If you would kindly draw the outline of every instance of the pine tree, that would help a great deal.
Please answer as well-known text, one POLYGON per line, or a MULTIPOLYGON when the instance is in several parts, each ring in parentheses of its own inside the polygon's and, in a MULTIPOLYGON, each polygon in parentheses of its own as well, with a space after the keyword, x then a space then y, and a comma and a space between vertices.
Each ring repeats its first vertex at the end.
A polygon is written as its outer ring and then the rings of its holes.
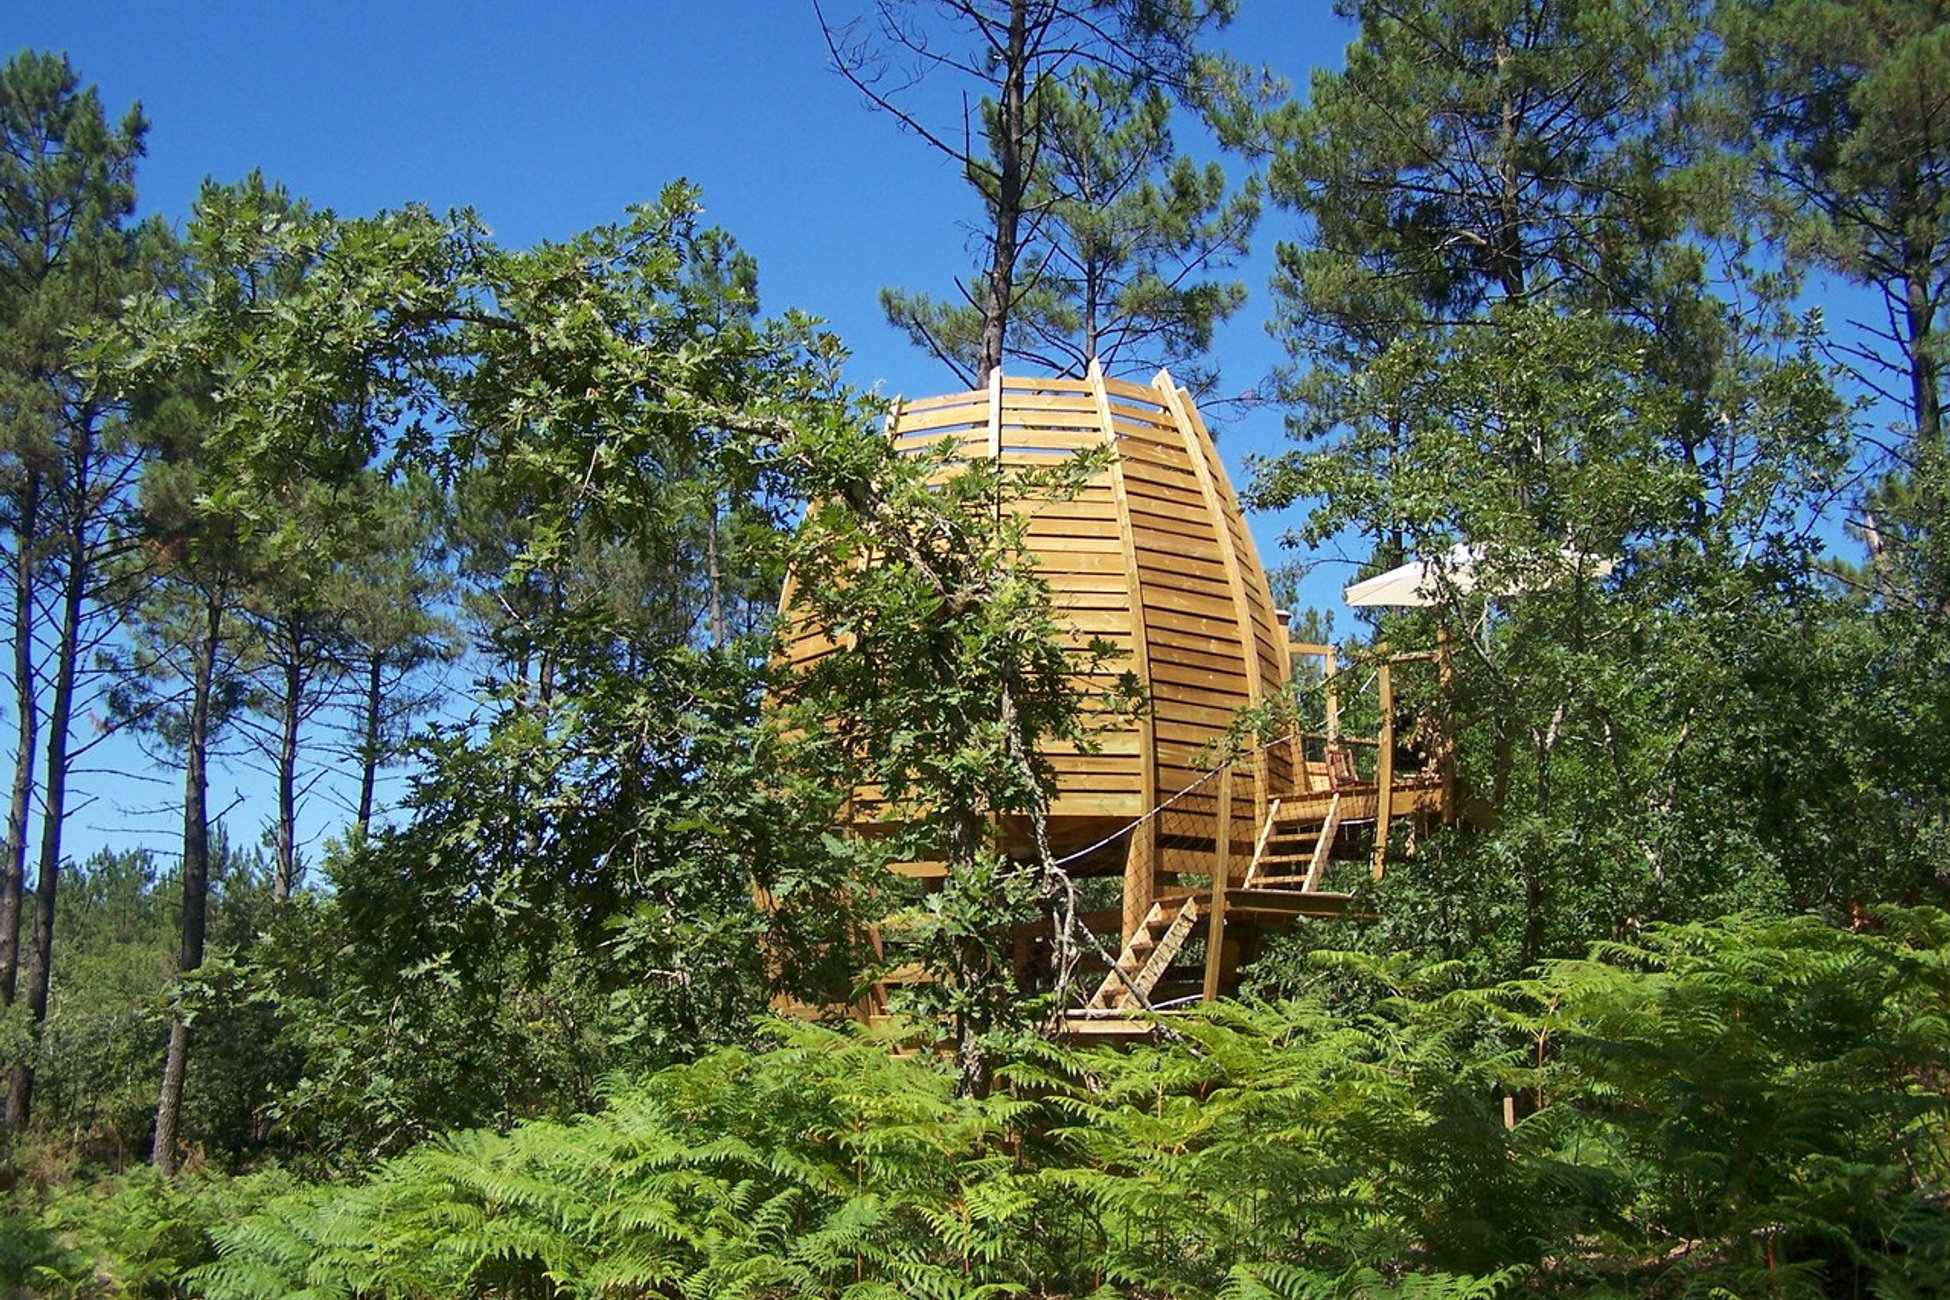
POLYGON ((1245 97, 1245 74, 1200 46, 1201 39, 1230 19, 1229 0, 1183 0, 1135 5, 1099 0, 957 0, 933 7, 902 0, 874 0, 861 15, 836 21, 816 6, 834 66, 869 102, 960 168, 984 205, 973 278, 958 285, 958 302, 893 289, 882 292, 888 319, 966 383, 978 383, 1008 355, 1067 362, 1079 374, 1093 356, 1130 365, 1164 362, 1184 348, 1201 350, 1212 326, 1238 305, 1239 287, 1197 279, 1238 255, 1255 214, 1250 192, 1226 200, 1222 175, 1177 158, 1163 120, 1170 100, 1218 113, 1245 97), (959 122, 935 119, 927 105, 945 81, 979 98, 959 122))
MULTIPOLYGON (((21 902, 37 741, 43 746, 40 797, 42 812, 32 934, 25 961, 27 1020, 37 1028, 46 1012, 69 777, 78 754, 71 731, 78 704, 96 679, 90 668, 94 655, 114 634, 117 616, 108 576, 128 530, 121 526, 138 463, 119 407, 85 377, 79 336, 115 318, 121 299, 164 274, 171 241, 159 224, 132 225, 134 168, 147 126, 136 108, 113 126, 64 58, 26 52, 0 70, 0 430, 5 442, 5 507, 9 531, 12 663, 17 750, 0 872, 0 1000, 14 1001, 20 969, 21 902)), ((31 1092, 32 1061, 18 1061, 9 1088, 7 1120, 15 1129, 26 1123, 31 1092)))

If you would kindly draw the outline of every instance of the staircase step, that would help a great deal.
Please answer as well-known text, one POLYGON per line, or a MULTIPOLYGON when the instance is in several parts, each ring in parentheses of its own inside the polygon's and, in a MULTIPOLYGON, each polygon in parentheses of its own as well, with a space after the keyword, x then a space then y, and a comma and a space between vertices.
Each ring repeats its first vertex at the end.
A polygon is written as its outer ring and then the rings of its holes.
POLYGON ((1196 926, 1200 913, 1196 899, 1187 898, 1168 914, 1163 904, 1154 904, 1143 925, 1133 934, 1116 961, 1116 971, 1109 973, 1086 1006, 1095 1009, 1113 1010, 1135 1005, 1141 1000, 1132 992, 1147 998, 1162 978, 1196 926))

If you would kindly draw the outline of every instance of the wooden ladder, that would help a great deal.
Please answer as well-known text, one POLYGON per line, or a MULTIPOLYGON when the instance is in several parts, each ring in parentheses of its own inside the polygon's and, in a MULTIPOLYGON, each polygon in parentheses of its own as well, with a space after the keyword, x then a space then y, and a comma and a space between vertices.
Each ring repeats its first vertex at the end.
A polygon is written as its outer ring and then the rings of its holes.
POLYGON ((1340 827, 1341 817, 1341 794, 1334 793, 1325 817, 1319 820, 1283 813, 1279 799, 1272 802, 1243 885, 1255 888, 1292 888, 1296 886, 1305 893, 1318 891, 1340 827))
POLYGON ((1114 968, 1085 1007, 1086 1011, 1122 1010, 1140 1005, 1140 993, 1147 999, 1193 932, 1201 912, 1196 898, 1187 898, 1175 904, 1155 903, 1125 946, 1114 968))

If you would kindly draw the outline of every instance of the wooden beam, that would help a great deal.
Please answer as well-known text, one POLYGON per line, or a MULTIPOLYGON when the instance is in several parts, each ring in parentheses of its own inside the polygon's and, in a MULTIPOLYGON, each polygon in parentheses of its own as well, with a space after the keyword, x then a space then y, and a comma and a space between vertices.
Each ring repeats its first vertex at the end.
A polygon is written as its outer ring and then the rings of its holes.
POLYGON ((894 875, 915 879, 941 879, 946 877, 948 870, 946 862, 937 860, 890 861, 887 865, 887 870, 894 875))
POLYGON ((1230 884, 1231 830, 1234 807, 1233 767, 1229 766, 1220 772, 1218 798, 1219 802, 1214 863, 1213 867, 1202 997, 1205 1002, 1217 1001, 1221 991, 1227 894, 1230 884))
POLYGON ((1372 872, 1374 879, 1380 879, 1383 875, 1390 818, 1392 817, 1395 739, 1392 680, 1385 644, 1378 647, 1383 656, 1377 667, 1377 685, 1381 718, 1376 770, 1377 801, 1372 872))
POLYGON ((999 458, 1001 451, 1001 431, 1003 408, 1003 370, 998 366, 991 370, 988 386, 989 409, 987 432, 987 455, 991 460, 999 458))
MULTIPOLYGON (((1267 699, 1272 684, 1264 680, 1253 612, 1260 603, 1270 613, 1272 605, 1263 570, 1252 553, 1242 557, 1231 525, 1234 518, 1241 518, 1240 534, 1250 552, 1250 535, 1223 479, 1223 466, 1217 463, 1217 452, 1187 390, 1178 387, 1167 371, 1161 369, 1153 381, 1165 409, 1171 412, 1179 429, 1220 549, 1245 679, 1248 702, 1256 705, 1267 699), (1257 578, 1257 587, 1248 587, 1251 578, 1257 578)), ((1267 782, 1263 777, 1254 783, 1255 814, 1263 819, 1267 800, 1267 782)), ((1290 664, 1282 658, 1280 669, 1290 675, 1290 664)), ((1283 648, 1284 637, 1275 638, 1283 648)))
POLYGON ((1442 792, 1442 806, 1439 816, 1443 823, 1453 825, 1455 821, 1456 749, 1450 701, 1453 697, 1454 670, 1446 627, 1438 625, 1436 656, 1440 697, 1437 714, 1442 734, 1436 740, 1438 769, 1442 792))
POLYGON ((1340 741, 1340 714, 1337 683, 1338 669, 1336 655, 1332 646, 1324 646, 1323 651, 1324 671, 1324 685, 1327 716, 1327 737, 1330 744, 1340 741))
MULTIPOLYGON (((1145 600, 1122 457, 1114 454, 1108 473, 1118 522, 1123 564, 1127 576, 1131 615, 1131 664, 1133 672, 1148 694, 1152 685, 1145 600)), ((1155 889, 1157 819, 1149 818, 1133 829, 1126 851, 1120 943, 1128 943, 1149 911, 1155 889)), ((1157 740, 1153 710, 1145 707, 1138 720, 1139 816, 1143 816, 1158 805, 1157 740)), ((1108 394, 1101 366, 1093 360, 1087 376, 1101 426, 1104 445, 1117 452, 1108 394)))

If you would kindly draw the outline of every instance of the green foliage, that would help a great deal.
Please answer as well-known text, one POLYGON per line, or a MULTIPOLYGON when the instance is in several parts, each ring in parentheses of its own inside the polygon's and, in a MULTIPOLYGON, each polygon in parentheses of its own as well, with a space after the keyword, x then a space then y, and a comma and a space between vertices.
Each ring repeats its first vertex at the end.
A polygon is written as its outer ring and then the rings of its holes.
MULTIPOLYGON (((400 822, 351 837, 326 863, 334 897, 294 907, 242 974, 241 996, 275 1016, 305 1073, 279 1107, 291 1137, 330 1159, 385 1152, 442 1128, 579 1109, 607 1070, 679 1059, 732 1032, 762 1002, 764 972, 750 881, 781 839, 812 839, 831 818, 809 816, 765 781, 756 729, 766 620, 752 612, 778 569, 779 523, 802 470, 794 436, 851 418, 836 395, 834 345, 802 318, 757 319, 752 265, 724 235, 698 225, 696 192, 680 184, 621 223, 522 251, 495 246, 466 213, 442 220, 417 209, 352 221, 287 203, 263 185, 208 193, 193 235, 201 272, 191 293, 143 304, 106 358, 135 390, 201 377, 198 490, 176 495, 197 521, 220 525, 266 574, 271 626, 309 609, 316 584, 365 584, 376 544, 449 545, 483 656, 477 708, 425 737, 400 822), (435 518, 384 539, 390 474, 435 518), (276 311, 256 310, 243 286, 276 285, 276 311)), ((346 600, 347 634, 412 658, 428 626, 371 617, 370 600, 346 600)), ((369 576, 406 595, 432 582, 411 571, 369 576)))
POLYGON ((207 1266, 216 1260, 215 1235, 227 1224, 294 1190, 292 1180, 276 1172, 235 1179, 207 1170, 192 1171, 179 1180, 168 1180, 144 1168, 81 1188, 56 1190, 31 1199, 26 1212, 0 1221, 0 1282, 21 1286, 22 1294, 78 1300, 144 1297, 166 1300, 200 1294, 186 1279, 194 1268, 207 1266))
POLYGON ((1950 304, 1950 189, 1946 189, 1947 146, 1936 124, 1942 112, 1940 86, 1950 69, 1950 45, 1940 7, 1910 0, 1833 3, 1828 0, 1729 0, 1717 7, 1730 142, 1749 153, 1757 173, 1755 193, 1761 215, 1792 265, 1808 261, 1875 290, 1886 309, 1887 328, 1864 327, 1841 350, 1863 387, 1906 409, 1910 429, 1924 445, 1940 443, 1942 433, 1943 313, 1950 304))
POLYGON ((261 1158, 270 1143, 268 1113, 272 1100, 295 1076, 274 1043, 278 1028, 263 1011, 237 998, 238 960, 250 960, 271 910, 269 870, 259 856, 235 852, 220 839, 213 858, 210 933, 214 959, 197 978, 178 984, 173 967, 179 903, 175 880, 145 852, 100 853, 64 873, 48 1019, 36 1054, 36 1131, 15 1160, 72 1175, 76 1168, 97 1165, 115 1169, 142 1159, 147 1151, 168 1020, 177 1005, 187 1008, 200 1035, 198 1057, 206 1068, 192 1077, 185 1104, 184 1137, 189 1147, 232 1166, 261 1158))
MULTIPOLYGON (((1052 373, 1082 376, 1095 358, 1111 373, 1168 367, 1196 393, 1213 387, 1217 369, 1206 360, 1214 328, 1234 314, 1247 297, 1244 283, 1213 278, 1245 256, 1260 205, 1256 180, 1229 193, 1224 169, 1215 161, 1200 165, 1177 151, 1169 127, 1172 99, 1158 86, 1092 64, 1043 82, 1031 98, 1036 163, 1026 201, 1034 216, 1024 248, 1006 345, 1010 354, 1052 373)), ((922 294, 888 289, 880 297, 887 316, 917 344, 975 380, 984 319, 981 301, 943 302, 922 294)))
POLYGON ((1638 332, 1602 317, 1539 304, 1498 306, 1475 329, 1397 340, 1374 358, 1351 389, 1365 409, 1322 448, 1266 469, 1261 494, 1314 501, 1303 533, 1312 542, 1352 534, 1365 538, 1381 564, 1418 556, 1432 567, 1430 608, 1386 616, 1379 631, 1397 645, 1425 646, 1447 633, 1454 673, 1403 693, 1457 736, 1466 808, 1479 831, 1439 839, 1376 895, 1385 923, 1365 939, 1379 950, 1419 942, 1484 963, 1483 973, 1516 973, 1541 956, 1578 951, 1592 936, 1628 934, 1646 921, 1780 904, 1845 907, 1851 897, 1924 897, 1929 875, 1880 860, 1872 802, 1850 802, 1840 782, 1815 776, 1846 764, 1846 744, 1814 723, 1834 713, 1833 682, 1858 671, 1824 629, 1834 613, 1818 587, 1808 522, 1847 461, 1836 402, 1806 343, 1780 357, 1758 346, 1746 365, 1724 369, 1710 395, 1717 418, 1696 441, 1693 400, 1644 368, 1638 332), (1863 833, 1848 858, 1811 850, 1846 829, 1863 833))
POLYGON ((1510 984, 1457 988, 1451 969, 1415 972, 1342 955, 1319 970, 1366 989, 1358 1010, 1337 1011, 1315 996, 1259 1009, 1223 1005, 1182 1025, 1181 1043, 1115 1054, 1027 1046, 1006 1062, 991 1098, 958 1097, 946 1070, 854 1033, 781 1023, 770 1051, 724 1050, 619 1091, 597 1115, 440 1139, 385 1164, 367 1182, 288 1195, 218 1234, 222 1258, 193 1275, 210 1296, 720 1295, 1381 1296, 1813 1294, 1858 1285, 1896 1295, 1928 1295, 1950 1280, 1950 1221, 1942 1211, 1947 918, 1928 912, 1886 914, 1882 934, 1838 931, 1804 918, 1671 927, 1510 984))
MULTIPOLYGON (((948 864, 942 887, 888 919, 937 978, 922 994, 927 1012, 952 1015, 967 1088, 986 1088, 985 1035, 1021 1025, 1028 1012, 1011 977, 1010 926, 1028 920, 1062 888, 1049 856, 1046 824, 1052 781, 1044 747, 1061 742, 1088 748, 1105 716, 1136 702, 1135 679, 1113 671, 1114 647, 1078 637, 1062 618, 1026 544, 1031 515, 1038 501, 1067 499, 1104 469, 1101 454, 1077 454, 1045 467, 1006 466, 988 458, 960 461, 956 445, 908 458, 877 434, 846 433, 803 446, 812 501, 793 546, 795 616, 845 650, 823 656, 777 682, 787 767, 839 794, 858 789, 884 835, 856 852, 865 871, 843 884, 864 913, 887 890, 885 861, 928 858, 948 864), (1007 835, 1024 848, 1013 862, 1003 854, 1007 835)), ((831 908, 836 892, 829 881, 821 905, 831 908)))
POLYGON ((1205 278, 1241 256, 1258 210, 1251 186, 1228 198, 1219 165, 1198 166, 1176 152, 1166 123, 1174 102, 1203 112, 1224 136, 1243 131, 1259 107, 1244 70, 1202 44, 1233 15, 1232 0, 1175 0, 1130 4, 1097 1, 954 0, 934 6, 883 0, 837 21, 816 5, 833 65, 865 98, 958 167, 981 202, 984 218, 972 243, 976 265, 952 300, 890 288, 881 294, 888 321, 968 383, 979 383, 1010 354, 1080 376, 1093 358, 1132 367, 1200 358, 1215 326, 1240 306, 1244 286, 1205 278), (961 121, 935 122, 932 95, 944 85, 962 84, 961 121))

